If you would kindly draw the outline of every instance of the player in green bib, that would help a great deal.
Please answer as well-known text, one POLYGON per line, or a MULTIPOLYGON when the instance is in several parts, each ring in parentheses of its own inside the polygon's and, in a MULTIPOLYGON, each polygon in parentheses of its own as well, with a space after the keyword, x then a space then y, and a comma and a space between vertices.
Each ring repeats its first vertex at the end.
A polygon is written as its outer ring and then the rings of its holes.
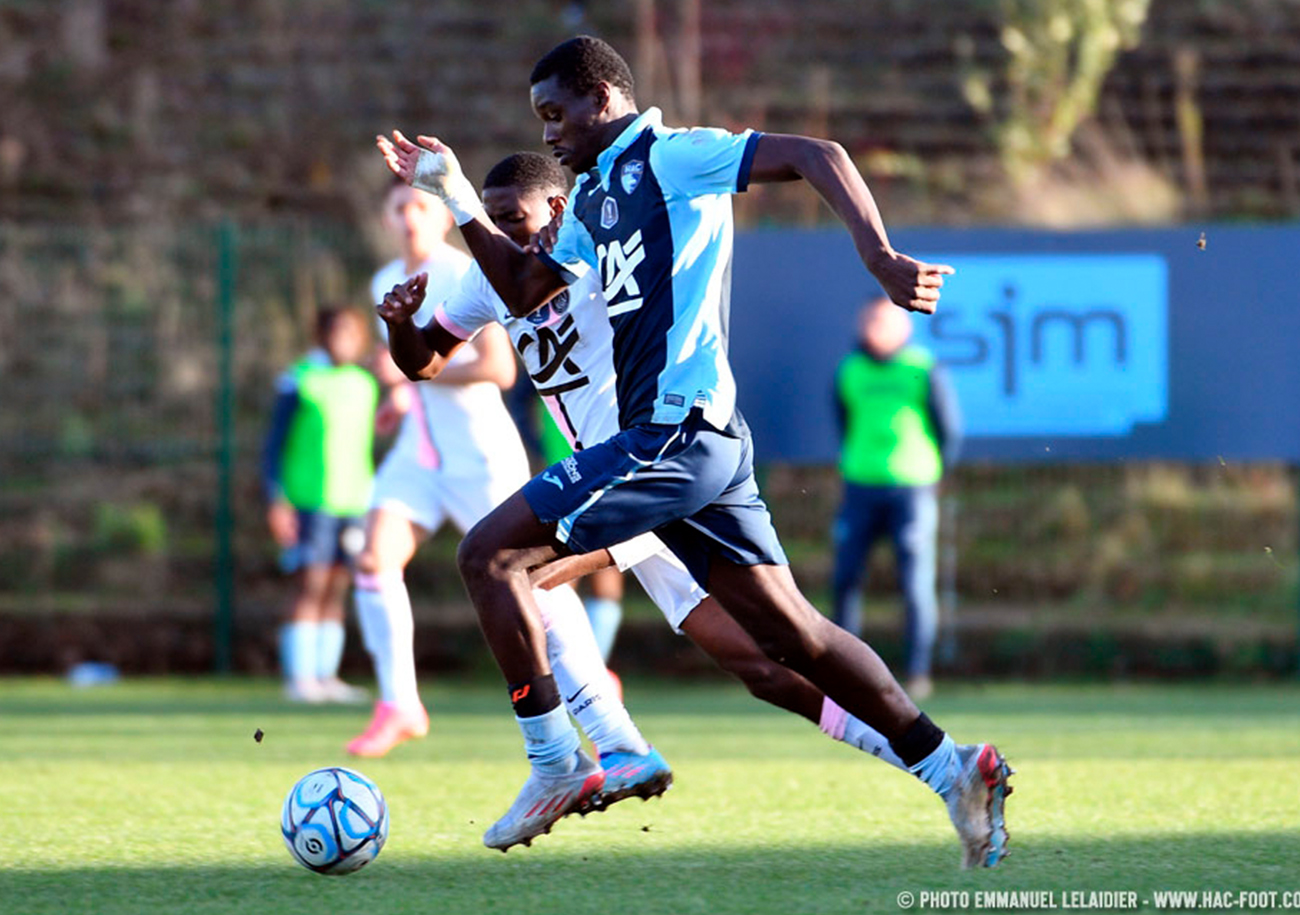
POLYGON ((277 398, 264 452, 263 471, 270 531, 283 550, 283 565, 297 577, 297 587, 280 640, 286 695, 294 701, 364 701, 365 695, 337 678, 344 645, 344 613, 352 559, 364 543, 363 517, 368 507, 374 474, 373 435, 380 388, 372 374, 356 363, 368 349, 368 324, 359 312, 343 309, 322 309, 317 318, 317 347, 282 374, 277 385, 277 398))
POLYGON ((910 316, 887 299, 880 299, 865 306, 860 323, 860 347, 842 361, 835 376, 835 400, 842 436, 840 468, 844 481, 844 500, 835 524, 834 606, 836 623, 856 635, 862 626, 859 597, 868 550, 877 538, 887 534, 893 545, 907 613, 907 690, 918 701, 931 692, 931 661, 937 626, 936 561, 938 514, 936 488, 944 471, 955 460, 961 437, 959 410, 946 374, 928 351, 908 344, 911 332, 910 316))

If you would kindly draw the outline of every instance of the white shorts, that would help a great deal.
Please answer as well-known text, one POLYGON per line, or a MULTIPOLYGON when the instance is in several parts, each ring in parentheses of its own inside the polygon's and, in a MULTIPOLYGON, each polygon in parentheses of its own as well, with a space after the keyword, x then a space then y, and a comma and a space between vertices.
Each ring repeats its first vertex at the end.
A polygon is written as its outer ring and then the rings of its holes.
POLYGON ((696 582, 682 563, 667 547, 663 547, 659 552, 643 559, 631 568, 646 593, 659 608, 670 625, 677 634, 682 634, 681 625, 687 617, 708 595, 696 582))
POLYGON ((389 451, 375 477, 372 507, 395 511, 430 533, 436 532, 448 519, 464 533, 520 488, 528 479, 526 467, 486 467, 484 473, 470 477, 450 477, 438 470, 422 466, 417 457, 406 449, 389 451))

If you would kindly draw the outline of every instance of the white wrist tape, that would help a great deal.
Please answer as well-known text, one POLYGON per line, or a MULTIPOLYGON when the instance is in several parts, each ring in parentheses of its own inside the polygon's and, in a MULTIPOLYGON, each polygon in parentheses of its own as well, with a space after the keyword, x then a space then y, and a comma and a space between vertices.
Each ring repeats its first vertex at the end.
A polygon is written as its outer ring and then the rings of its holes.
POLYGON ((454 158, 450 160, 442 153, 422 149, 418 157, 412 187, 437 195, 447 206, 459 227, 476 219, 483 211, 481 200, 471 182, 467 179, 454 158))

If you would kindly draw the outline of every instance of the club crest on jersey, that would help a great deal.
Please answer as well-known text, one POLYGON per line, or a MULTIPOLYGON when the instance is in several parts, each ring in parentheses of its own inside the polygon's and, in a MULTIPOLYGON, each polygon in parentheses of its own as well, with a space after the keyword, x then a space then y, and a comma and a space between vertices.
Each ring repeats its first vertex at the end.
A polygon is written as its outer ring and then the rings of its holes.
POLYGON ((616 200, 612 197, 607 196, 602 205, 600 222, 603 229, 611 229, 619 221, 619 212, 616 200))
POLYGON ((550 323, 552 319, 562 317, 569 309, 569 292, 566 288, 556 295, 551 301, 525 316, 526 321, 535 326, 540 326, 550 323))
POLYGON ((630 160, 622 166, 620 178, 622 187, 626 195, 631 195, 639 185, 644 172, 645 165, 643 160, 630 160))

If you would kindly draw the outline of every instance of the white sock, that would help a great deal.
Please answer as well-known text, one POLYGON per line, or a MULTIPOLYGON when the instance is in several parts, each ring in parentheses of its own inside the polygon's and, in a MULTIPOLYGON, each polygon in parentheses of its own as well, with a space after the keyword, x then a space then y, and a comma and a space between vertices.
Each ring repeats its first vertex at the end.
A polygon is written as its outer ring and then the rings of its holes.
POLYGON ((317 640, 317 676, 323 680, 332 680, 337 677, 345 644, 345 630, 343 624, 335 619, 318 623, 317 640))
POLYGON ((606 598, 587 597, 584 601, 584 608, 601 655, 604 660, 608 661, 622 618, 622 607, 619 601, 606 598))
POLYGON ((317 665, 318 624, 313 621, 294 621, 284 625, 281 630, 281 660, 282 670, 287 680, 298 683, 317 680, 317 665))
POLYGON ((541 771, 554 774, 563 774, 571 772, 576 768, 578 759, 576 755, 580 745, 578 734, 574 729, 563 706, 558 706, 549 712, 530 718, 516 717, 525 741, 526 754, 533 766, 541 771))
POLYGON ((830 736, 862 751, 876 757, 905 772, 911 771, 894 752, 883 735, 849 713, 828 697, 824 697, 820 726, 821 730, 830 736))
POLYGON ((421 707, 415 669, 413 641, 413 616, 408 592, 401 572, 381 575, 357 574, 355 578, 355 604, 365 643, 374 665, 381 700, 405 709, 421 707))
POLYGON ((961 761, 957 754, 955 742, 949 735, 945 734, 939 746, 928 756, 907 770, 918 777, 942 797, 946 797, 954 785, 961 768, 961 761))
POLYGON ((548 591, 538 590, 534 592, 546 628, 548 655, 555 681, 567 708, 600 754, 620 749, 642 754, 649 752, 649 746, 633 722, 619 698, 598 648, 581 601, 571 587, 564 586, 548 591))

